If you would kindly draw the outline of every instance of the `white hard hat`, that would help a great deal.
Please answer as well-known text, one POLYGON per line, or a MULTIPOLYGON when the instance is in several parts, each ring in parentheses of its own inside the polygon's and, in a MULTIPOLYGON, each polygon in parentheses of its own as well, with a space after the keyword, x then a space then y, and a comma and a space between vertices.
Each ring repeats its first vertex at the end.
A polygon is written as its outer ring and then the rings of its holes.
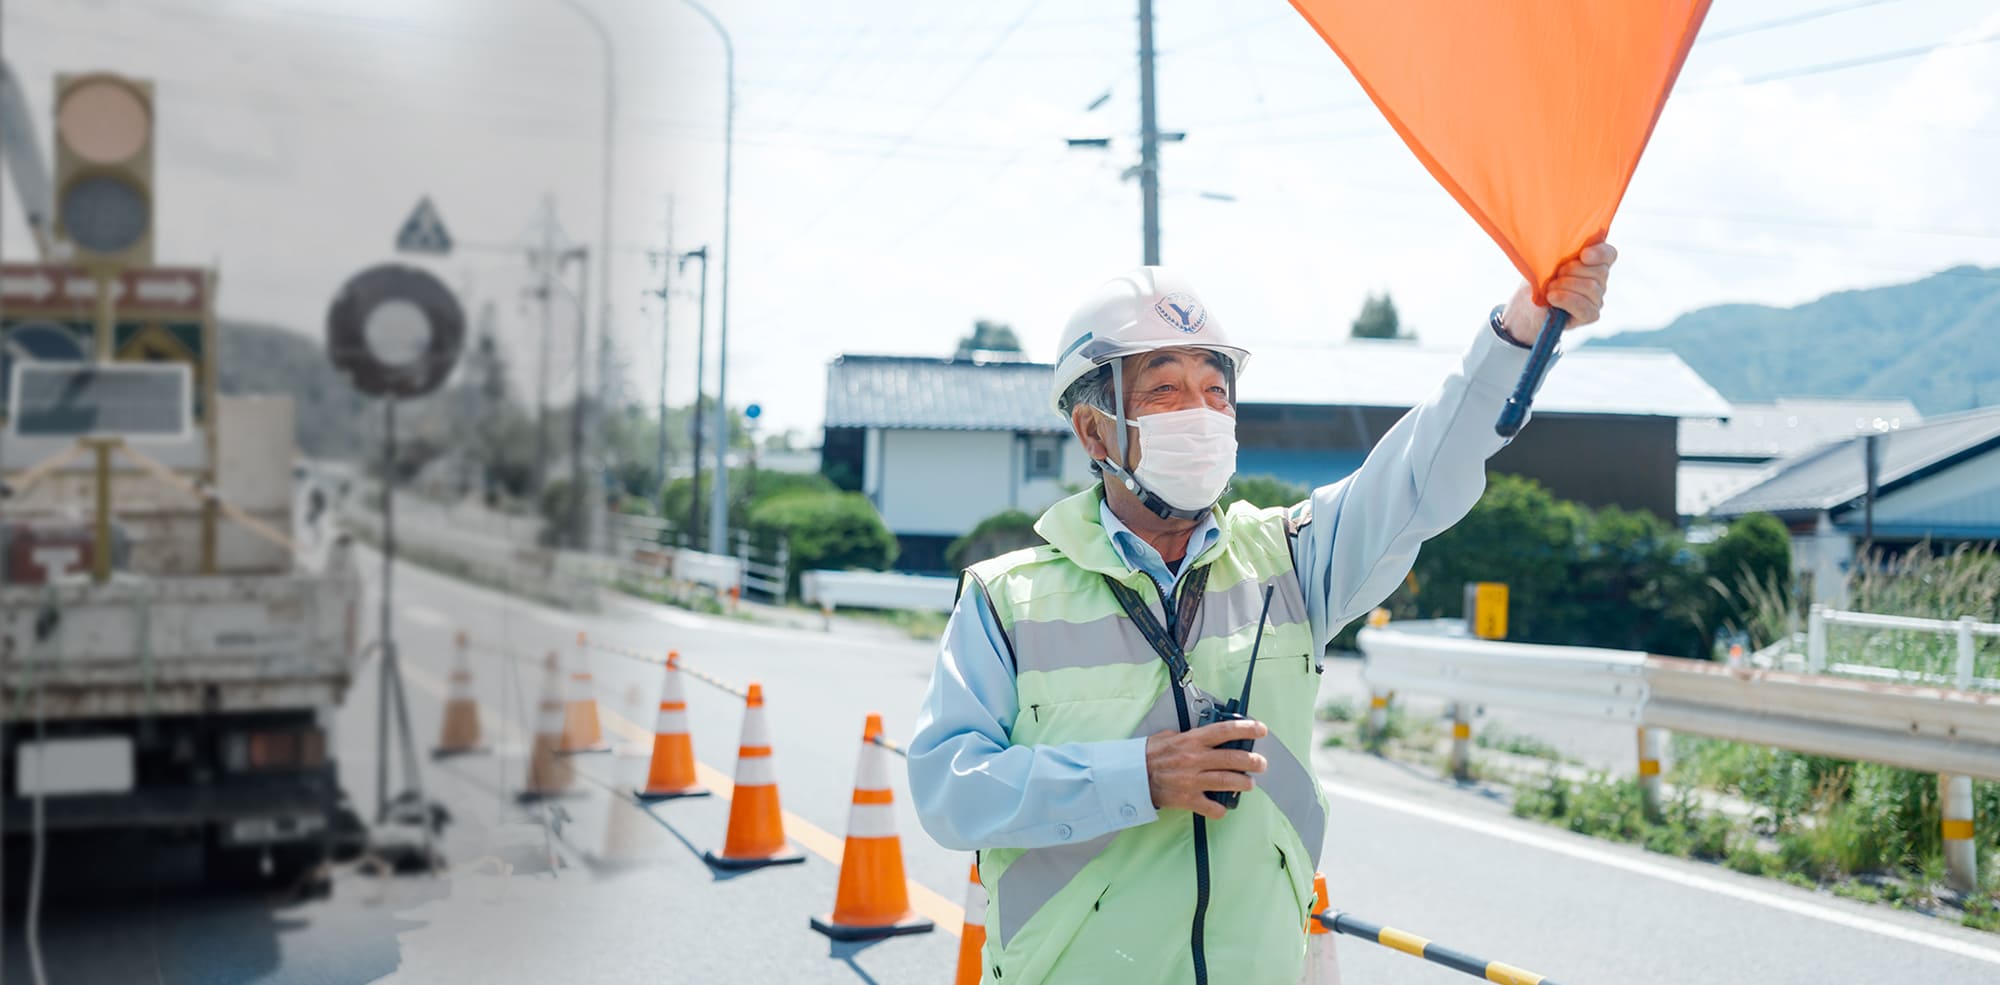
POLYGON ((1050 392, 1050 406, 1060 415, 1067 417, 1061 405, 1062 396, 1073 383, 1112 360, 1139 353, 1167 348, 1192 347, 1216 351, 1231 361, 1233 373, 1240 375, 1250 353, 1230 344, 1220 324, 1185 279, 1164 267, 1146 266, 1131 271, 1105 283, 1075 309, 1065 327, 1050 392))

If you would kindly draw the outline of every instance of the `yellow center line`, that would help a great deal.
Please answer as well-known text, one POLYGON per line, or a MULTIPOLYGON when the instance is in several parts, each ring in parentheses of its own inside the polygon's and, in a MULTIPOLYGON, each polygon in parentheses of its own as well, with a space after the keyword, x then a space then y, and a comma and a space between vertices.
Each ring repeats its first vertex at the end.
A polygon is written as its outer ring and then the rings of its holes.
MULTIPOLYGON (((938 929, 954 937, 961 935, 964 918, 963 908, 913 879, 905 879, 912 909, 935 923, 938 929)), ((787 835, 807 850, 839 867, 844 853, 844 844, 841 839, 787 809, 780 812, 787 835)), ((655 736, 649 731, 599 701, 599 714, 605 725, 629 742, 649 747, 655 736)), ((706 763, 697 761, 695 765, 700 782, 711 790, 716 797, 726 800, 733 797, 734 784, 730 777, 706 763)), ((445 682, 421 669, 404 663, 401 668, 411 682, 441 701, 448 694, 445 682)), ((498 718, 502 729, 520 733, 520 727, 509 720, 489 714, 481 707, 482 720, 490 722, 498 718)))

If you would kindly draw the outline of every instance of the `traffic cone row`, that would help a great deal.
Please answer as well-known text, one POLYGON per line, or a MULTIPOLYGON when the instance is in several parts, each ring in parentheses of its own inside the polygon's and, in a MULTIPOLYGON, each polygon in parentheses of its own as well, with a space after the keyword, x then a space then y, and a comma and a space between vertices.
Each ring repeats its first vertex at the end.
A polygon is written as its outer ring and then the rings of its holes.
POLYGON ((910 907, 899 837, 896 827, 887 750, 875 742, 883 733, 881 715, 872 712, 866 718, 834 909, 830 915, 811 918, 810 926, 836 940, 852 941, 928 932, 934 928, 933 922, 916 914, 910 907))
POLYGON ((688 729, 685 695, 681 681, 677 652, 669 651, 667 658, 663 687, 657 713, 653 748, 645 787, 635 792, 635 797, 643 803, 675 798, 708 796, 710 792, 699 785, 696 776, 691 736, 688 729))
POLYGON ((983 950, 986 939, 986 917, 988 897, 975 862, 970 868, 969 884, 964 909, 964 919, 954 985, 978 985, 982 978, 983 950))
POLYGON ((1312 915, 1306 923, 1307 943, 1306 961, 1300 980, 1300 985, 1336 985, 1340 983, 1334 934, 1315 917, 1329 913, 1330 903, 1324 873, 1315 873, 1314 883, 1316 898, 1312 915))
POLYGON ((785 839, 769 730, 765 717, 763 692, 759 683, 749 684, 744 721, 724 848, 720 855, 710 850, 703 857, 713 867, 729 870, 744 870, 773 865, 803 863, 804 856, 790 848, 785 839))
POLYGON ((478 707, 473 693, 468 638, 461 630, 455 637, 455 662, 449 676, 449 687, 440 739, 432 753, 435 758, 483 752, 478 707))
POLYGON ((536 729, 530 752, 527 779, 521 795, 522 799, 535 799, 559 796, 568 791, 573 781, 573 768, 560 752, 565 730, 565 709, 562 693, 562 671, 558 654, 552 650, 545 660, 543 686, 537 709, 536 729))
POLYGON ((587 661, 587 635, 579 631, 576 638, 577 652, 577 666, 570 675, 570 692, 566 706, 560 751, 565 754, 608 752, 610 747, 603 738, 593 684, 587 661))

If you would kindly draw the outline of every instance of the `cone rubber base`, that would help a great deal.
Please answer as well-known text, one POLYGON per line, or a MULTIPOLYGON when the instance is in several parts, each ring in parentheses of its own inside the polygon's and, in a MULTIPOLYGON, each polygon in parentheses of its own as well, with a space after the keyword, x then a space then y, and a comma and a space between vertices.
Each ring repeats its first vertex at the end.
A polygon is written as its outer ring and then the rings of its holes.
POLYGON ((459 749, 434 748, 431 753, 431 759, 439 760, 462 756, 489 755, 492 751, 492 747, 485 745, 477 745, 472 747, 459 749))
POLYGON ((521 791, 515 794, 516 803, 529 804, 547 801, 557 801, 577 799, 586 797, 587 793, 582 790, 567 790, 557 792, 541 793, 529 791, 521 791))
POLYGON ((554 753, 560 756, 566 756, 609 753, 614 748, 607 742, 602 742, 597 744, 578 748, 566 749, 558 748, 554 753))
POLYGON ((934 931, 934 922, 911 913, 896 923, 888 925, 853 926, 834 923, 830 914, 810 918, 810 927, 836 941, 853 941, 883 939, 896 936, 926 933, 934 931))
POLYGON ((649 792, 642 790, 632 790, 632 797, 641 804, 647 804, 676 799, 707 797, 713 793, 705 788, 695 787, 680 790, 660 792, 649 792))
POLYGON ((727 858, 710 851, 704 853, 704 859, 711 867, 729 871, 746 871, 770 866, 796 864, 801 864, 806 860, 804 855, 794 851, 787 850, 776 855, 745 858, 727 858))

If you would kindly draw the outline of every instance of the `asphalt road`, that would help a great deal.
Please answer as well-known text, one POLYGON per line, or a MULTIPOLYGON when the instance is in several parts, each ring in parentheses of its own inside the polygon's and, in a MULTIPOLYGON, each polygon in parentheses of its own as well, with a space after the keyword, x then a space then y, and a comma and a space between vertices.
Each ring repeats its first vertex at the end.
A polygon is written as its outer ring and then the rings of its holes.
MULTIPOLYGON (((764 626, 621 600, 590 616, 561 613, 408 567, 399 571, 394 609, 418 739, 426 748, 436 739, 455 630, 472 635, 475 682, 493 752, 426 765, 425 782, 455 815, 444 840, 452 871, 443 878, 376 879, 344 867, 328 901, 194 895, 161 876, 115 900, 53 908, 41 930, 52 982, 286 983, 719 982, 940 983, 950 980, 968 856, 932 844, 917 825, 899 775, 896 793, 908 871, 919 906, 945 917, 936 932, 863 946, 836 945, 807 929, 807 918, 831 906, 838 869, 824 857, 843 835, 864 714, 880 710, 894 739, 906 738, 932 662, 931 646, 860 624, 829 633, 764 626), (579 628, 595 641, 651 655, 678 649, 686 666, 731 683, 765 685, 783 806, 798 819, 787 833, 808 849, 805 864, 726 877, 712 873, 698 855, 721 844, 728 805, 722 798, 670 802, 644 812, 608 792, 639 780, 643 758, 610 754, 578 757, 582 795, 560 802, 567 821, 514 803, 544 652, 574 661, 579 628)), ((1504 806, 1389 762, 1323 749, 1318 762, 1334 804, 1324 861, 1337 907, 1570 984, 2000 981, 2000 937, 1570 835, 1506 816, 1504 806)), ((588 653, 610 739, 644 740, 661 677, 657 666, 595 650, 588 653)), ((690 715, 697 757, 718 776, 732 772, 743 706, 734 696, 689 678, 690 715)), ((373 811, 374 666, 368 667, 338 721, 343 774, 364 815, 373 811)), ((1347 985, 1451 983, 1473 980, 1357 940, 1340 945, 1347 985)), ((8 924, 5 980, 28 982, 19 923, 8 924)), ((1359 694, 1352 664, 1331 665, 1322 696, 1359 694)))

